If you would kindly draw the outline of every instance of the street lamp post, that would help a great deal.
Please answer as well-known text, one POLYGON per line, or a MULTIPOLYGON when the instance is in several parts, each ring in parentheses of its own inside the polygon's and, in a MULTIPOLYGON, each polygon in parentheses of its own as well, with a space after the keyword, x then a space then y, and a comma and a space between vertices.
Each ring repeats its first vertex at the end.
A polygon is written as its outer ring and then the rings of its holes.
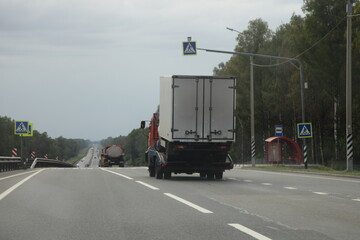
POLYGON ((351 43, 352 33, 352 4, 350 0, 347 0, 347 28, 346 61, 346 135, 347 157, 347 171, 353 171, 353 148, 352 141, 353 143, 352 136, 352 100, 351 102, 352 96, 352 76, 351 71, 352 64, 351 53, 351 49, 352 41, 351 43))

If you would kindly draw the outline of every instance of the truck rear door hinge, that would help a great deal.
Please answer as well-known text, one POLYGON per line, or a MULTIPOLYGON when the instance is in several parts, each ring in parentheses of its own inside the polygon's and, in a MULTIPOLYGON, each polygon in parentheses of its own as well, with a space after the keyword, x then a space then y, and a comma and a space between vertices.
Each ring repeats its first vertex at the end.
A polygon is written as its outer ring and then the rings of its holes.
POLYGON ((237 88, 234 86, 229 86, 228 88, 233 89, 237 88))
POLYGON ((172 87, 173 88, 179 88, 181 86, 173 84, 172 87))
POLYGON ((172 132, 176 132, 180 130, 172 128, 171 131, 172 132))

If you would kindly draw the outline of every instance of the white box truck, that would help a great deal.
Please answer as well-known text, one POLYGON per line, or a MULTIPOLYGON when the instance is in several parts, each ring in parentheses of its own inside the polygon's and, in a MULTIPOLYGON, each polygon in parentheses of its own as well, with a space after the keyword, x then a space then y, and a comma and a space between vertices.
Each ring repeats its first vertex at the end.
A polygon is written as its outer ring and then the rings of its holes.
MULTIPOLYGON (((200 177, 222 179, 224 170, 233 169, 233 163, 228 153, 235 138, 236 81, 235 77, 201 76, 175 75, 160 78, 160 100, 159 111, 154 114, 150 122, 150 127, 148 143, 148 149, 145 155, 145 159, 148 163, 150 176, 160 178, 171 178, 171 173, 200 173, 200 177)), ((144 120, 141 125, 145 127, 144 120)))

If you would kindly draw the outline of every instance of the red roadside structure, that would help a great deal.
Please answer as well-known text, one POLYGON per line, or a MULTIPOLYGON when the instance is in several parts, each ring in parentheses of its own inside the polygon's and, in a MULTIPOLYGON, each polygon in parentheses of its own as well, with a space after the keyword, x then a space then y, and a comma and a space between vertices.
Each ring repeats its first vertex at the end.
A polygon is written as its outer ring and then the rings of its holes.
POLYGON ((285 137, 271 137, 265 140, 266 144, 265 153, 266 157, 266 161, 269 163, 273 163, 280 164, 278 163, 291 164, 295 163, 297 164, 301 164, 303 163, 303 159, 302 152, 299 146, 296 142, 289 138, 285 137), (285 154, 284 153, 285 148, 287 150, 285 154), (284 156, 286 153, 286 159, 284 156), (283 146, 286 145, 286 148, 283 146))

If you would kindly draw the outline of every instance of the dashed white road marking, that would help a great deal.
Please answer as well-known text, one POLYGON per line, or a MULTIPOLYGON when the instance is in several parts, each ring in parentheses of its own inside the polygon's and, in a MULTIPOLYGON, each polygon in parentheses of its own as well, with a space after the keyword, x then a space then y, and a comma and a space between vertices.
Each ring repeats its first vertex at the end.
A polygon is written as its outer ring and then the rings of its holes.
POLYGON ((314 194, 323 195, 328 195, 328 193, 322 192, 313 192, 314 194))
POLYGON ((233 227, 241 231, 242 232, 247 234, 251 236, 256 239, 261 240, 271 240, 271 239, 263 235, 248 228, 240 224, 239 224, 231 223, 233 224, 228 224, 228 225, 233 227))
POLYGON ((253 180, 244 180, 244 182, 248 182, 249 183, 253 182, 253 180))
POLYGON ((283 187, 286 189, 292 190, 296 190, 298 188, 292 187, 283 187))
POLYGON ((46 169, 42 169, 38 171, 37 171, 31 175, 22 180, 16 184, 12 186, 12 187, 0 194, 0 201, 7 196, 13 191, 17 188, 23 184, 31 178, 44 170, 46 169))
POLYGON ((186 200, 176 196, 170 193, 165 193, 163 194, 178 201, 182 203, 199 211, 203 213, 213 213, 213 212, 201 207, 186 200))
POLYGON ((359 201, 360 203, 360 199, 351 199, 354 201, 359 201))
POLYGON ((145 183, 141 181, 136 181, 136 182, 145 186, 153 190, 158 190, 160 189, 149 184, 145 183))
POLYGON ((270 183, 262 183, 262 185, 269 186, 273 185, 270 183))
POLYGON ((119 173, 115 172, 102 168, 100 168, 104 171, 107 171, 108 172, 122 177, 130 180, 133 180, 133 178, 127 176, 119 173))
POLYGON ((0 179, 0 180, 4 180, 10 178, 22 175, 27 174, 38 171, 39 170, 33 170, 35 171, 30 171, 26 172, 13 175, 1 178, 0 179))

